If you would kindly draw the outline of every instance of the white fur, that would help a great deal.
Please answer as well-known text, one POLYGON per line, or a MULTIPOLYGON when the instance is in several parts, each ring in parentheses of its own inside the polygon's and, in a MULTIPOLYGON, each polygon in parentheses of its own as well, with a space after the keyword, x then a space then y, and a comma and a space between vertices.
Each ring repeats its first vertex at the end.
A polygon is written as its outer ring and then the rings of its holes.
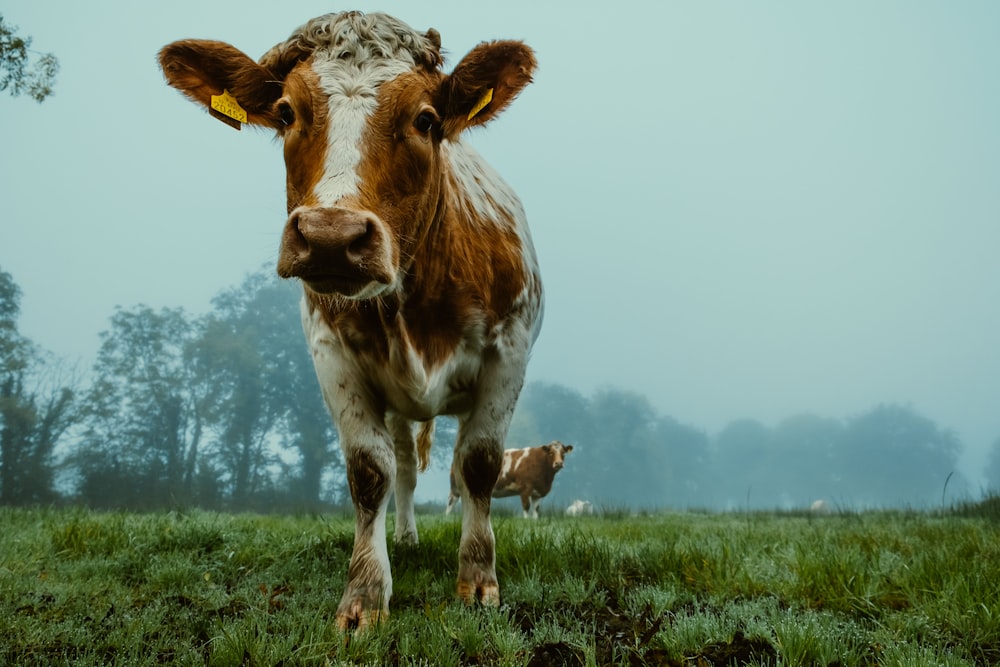
POLYGON ((820 499, 816 499, 810 506, 810 511, 814 514, 818 514, 822 515, 831 513, 831 508, 829 504, 826 500, 820 499))
POLYGON ((471 205, 473 215, 467 216, 473 220, 488 220, 503 224, 511 213, 515 215, 517 228, 520 233, 524 227, 525 215, 521 202, 507 183, 472 147, 457 140, 443 143, 442 150, 460 184, 460 193, 465 196, 464 203, 471 205))
POLYGON ((316 185, 315 192, 320 206, 332 207, 344 198, 358 195, 358 168, 362 157, 361 148, 362 137, 371 115, 376 110, 378 89, 384 83, 411 69, 413 64, 395 60, 379 60, 359 65, 332 57, 322 58, 317 56, 312 66, 319 79, 320 87, 328 97, 329 115, 327 123, 328 145, 323 174, 316 185))

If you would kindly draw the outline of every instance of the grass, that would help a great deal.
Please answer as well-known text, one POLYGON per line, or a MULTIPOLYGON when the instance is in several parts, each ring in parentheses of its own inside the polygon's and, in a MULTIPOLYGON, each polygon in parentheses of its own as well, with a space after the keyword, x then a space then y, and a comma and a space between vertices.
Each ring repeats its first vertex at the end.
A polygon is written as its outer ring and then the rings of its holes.
POLYGON ((0 664, 33 665, 593 665, 1000 665, 1000 520, 993 499, 935 513, 897 512, 844 513, 820 517, 803 514, 618 513, 574 519, 553 516, 534 521, 502 516, 495 519, 503 603, 499 609, 466 608, 453 599, 459 520, 437 514, 420 515, 421 545, 390 547, 395 578, 390 620, 365 634, 340 634, 331 622, 342 590, 353 539, 353 517, 230 515, 202 512, 152 514, 100 513, 77 509, 0 509, 0 664))

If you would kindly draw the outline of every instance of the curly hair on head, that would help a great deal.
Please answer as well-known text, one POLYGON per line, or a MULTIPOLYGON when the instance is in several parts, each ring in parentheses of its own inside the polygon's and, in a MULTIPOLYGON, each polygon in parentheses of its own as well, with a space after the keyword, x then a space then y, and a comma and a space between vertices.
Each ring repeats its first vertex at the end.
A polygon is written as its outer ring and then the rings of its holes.
POLYGON ((281 79, 300 61, 318 53, 325 53, 327 58, 364 63, 373 59, 386 60, 405 60, 432 70, 443 65, 439 32, 433 29, 421 34, 400 20, 383 13, 364 13, 355 11, 327 14, 313 19, 294 31, 288 39, 276 45, 261 57, 259 63, 281 79))

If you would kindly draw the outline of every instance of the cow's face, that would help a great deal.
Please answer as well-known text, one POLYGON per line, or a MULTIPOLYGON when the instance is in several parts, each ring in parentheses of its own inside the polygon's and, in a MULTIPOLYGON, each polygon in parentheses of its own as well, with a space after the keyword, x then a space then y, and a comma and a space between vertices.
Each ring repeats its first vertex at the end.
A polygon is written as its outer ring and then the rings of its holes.
POLYGON ((471 51, 448 76, 441 71, 440 38, 435 30, 420 34, 390 16, 352 12, 315 18, 256 62, 227 44, 195 40, 176 42, 160 51, 161 66, 169 83, 208 107, 212 96, 227 90, 247 112, 246 122, 275 129, 284 142, 288 215, 283 232, 277 267, 281 277, 298 277, 314 292, 358 299, 377 297, 397 287, 416 246, 429 234, 436 218, 443 214, 441 190, 448 185, 442 147, 468 127, 486 123, 504 109, 529 81, 535 62, 531 49, 519 42, 482 43, 471 51))
POLYGON ((557 471, 563 469, 565 456, 573 449, 572 445, 566 445, 558 441, 554 441, 544 446, 548 454, 551 465, 554 470, 557 471))

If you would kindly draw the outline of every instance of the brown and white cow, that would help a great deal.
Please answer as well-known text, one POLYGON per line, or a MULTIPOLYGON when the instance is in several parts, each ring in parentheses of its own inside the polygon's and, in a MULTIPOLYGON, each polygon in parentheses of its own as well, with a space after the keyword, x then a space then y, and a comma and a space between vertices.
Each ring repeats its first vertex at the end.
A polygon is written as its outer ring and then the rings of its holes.
POLYGON ((274 129, 283 142, 287 179, 287 211, 276 268, 281 276, 300 278, 305 288, 301 306, 304 329, 325 400, 339 430, 356 517, 355 539, 345 590, 335 615, 340 628, 363 627, 387 614, 392 585, 386 538, 387 503, 394 489, 397 509, 395 541, 417 543, 413 501, 417 469, 427 466, 433 417, 457 414, 460 426, 454 453, 458 489, 464 500, 457 583, 458 595, 468 602, 499 603, 494 536, 490 519, 490 498, 501 469, 505 436, 522 384, 529 352, 540 328, 543 297, 537 262, 521 204, 512 190, 460 136, 468 128, 484 125, 501 113, 530 81, 536 62, 532 50, 520 41, 482 42, 445 74, 438 32, 432 29, 422 33, 387 15, 346 12, 326 15, 309 21, 256 62, 227 42, 182 40, 162 48, 159 61, 168 83, 231 124, 245 123, 274 129), (424 422, 415 439, 415 423, 424 422))
MULTIPOLYGON (((550 492, 556 473, 563 469, 565 456, 573 449, 572 445, 565 445, 557 440, 543 446, 505 450, 501 472, 492 496, 497 498, 520 496, 524 517, 537 519, 540 500, 550 492)), ((446 509, 448 515, 461 496, 454 465, 450 477, 451 488, 446 509)))

